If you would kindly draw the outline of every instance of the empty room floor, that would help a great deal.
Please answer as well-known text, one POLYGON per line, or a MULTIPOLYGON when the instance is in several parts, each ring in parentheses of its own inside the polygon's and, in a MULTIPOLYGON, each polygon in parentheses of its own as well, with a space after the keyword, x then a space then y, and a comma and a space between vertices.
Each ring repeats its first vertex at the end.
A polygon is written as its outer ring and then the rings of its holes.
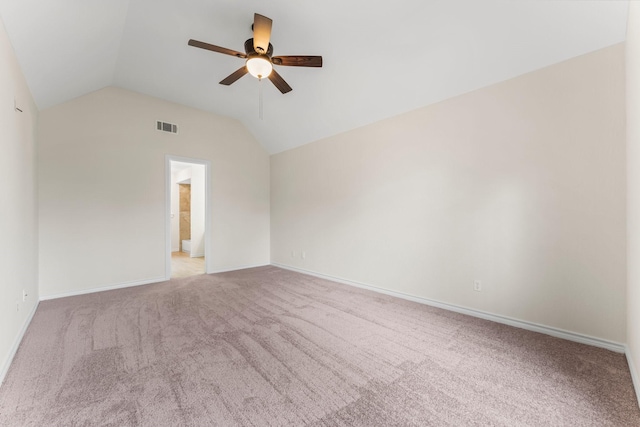
POLYGON ((624 355, 344 285, 268 266, 225 273, 196 276, 155 284, 41 302, 0 390, 0 425, 40 426, 59 425, 179 426, 302 426, 640 426, 640 413, 624 355))
POLYGON ((188 253, 180 252, 172 252, 171 257, 171 278, 177 278, 188 277, 205 273, 204 257, 196 257, 192 258, 188 253))

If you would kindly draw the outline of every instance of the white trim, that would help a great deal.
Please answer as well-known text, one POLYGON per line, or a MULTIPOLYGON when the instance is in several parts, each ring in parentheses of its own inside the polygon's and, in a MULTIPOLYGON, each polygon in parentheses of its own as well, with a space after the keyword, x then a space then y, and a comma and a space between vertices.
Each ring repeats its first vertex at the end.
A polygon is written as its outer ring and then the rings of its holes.
POLYGON ((205 274, 210 274, 208 267, 210 263, 210 253, 212 247, 211 234, 211 201, 210 192, 211 162, 208 160, 184 157, 167 154, 165 156, 165 251, 166 255, 165 262, 165 276, 164 280, 170 280, 171 276, 171 255, 172 251, 171 244, 171 161, 197 164, 205 166, 205 219, 204 242, 205 270, 205 274))
POLYGON ((67 297, 87 294, 106 291, 124 288, 144 285, 166 281, 165 277, 156 277, 158 278, 153 278, 135 281, 133 281, 117 284, 75 291, 66 292, 55 294, 40 296, 40 301, 62 298, 67 297))
POLYGON ((276 263, 272 263, 271 265, 282 268, 357 287, 362 288, 408 300, 487 320, 516 327, 523 329, 541 333, 563 339, 607 349, 619 353, 625 353, 625 345, 623 344, 586 335, 548 326, 504 316, 430 299, 415 296, 337 277, 332 276, 294 267, 276 263))
POLYGON ((212 271, 211 273, 206 273, 209 274, 213 274, 222 273, 239 270, 248 269, 252 268, 263 267, 271 265, 272 264, 266 263, 268 264, 260 264, 243 266, 231 268, 212 271))
MULTIPOLYGON (((76 291, 73 291, 56 294, 40 296, 40 301, 42 301, 81 295, 118 289, 138 286, 168 281, 163 277, 157 277, 143 280, 127 282, 123 283, 76 291)), ((210 273, 203 273, 206 274, 213 274, 245 269, 259 267, 267 266, 270 264, 259 264, 255 265, 242 266, 214 271, 210 273)))
POLYGON ((30 313, 22 327, 19 333, 16 337, 11 348, 8 356, 5 360, 0 371, 0 384, 1 386, 9 369, 21 342, 28 328, 39 305, 39 300, 34 305, 30 313))
MULTIPOLYGON (((191 258, 200 257, 201 257, 205 256, 204 252, 200 253, 189 253, 191 258)), ((205 258, 206 261, 206 256, 205 258)))
POLYGON ((625 353, 631 376, 636 395, 638 402, 640 408, 640 377, 638 377, 638 373, 633 362, 633 358, 632 357, 630 348, 625 344, 625 353))

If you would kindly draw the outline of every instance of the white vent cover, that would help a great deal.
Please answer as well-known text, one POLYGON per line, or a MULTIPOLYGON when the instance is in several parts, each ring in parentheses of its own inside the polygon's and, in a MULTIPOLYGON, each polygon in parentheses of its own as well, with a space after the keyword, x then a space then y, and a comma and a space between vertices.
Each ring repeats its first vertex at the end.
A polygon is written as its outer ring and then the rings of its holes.
POLYGON ((159 131, 168 132, 172 133, 177 134, 178 129, 176 124, 172 124, 167 122, 157 121, 156 128, 159 131))

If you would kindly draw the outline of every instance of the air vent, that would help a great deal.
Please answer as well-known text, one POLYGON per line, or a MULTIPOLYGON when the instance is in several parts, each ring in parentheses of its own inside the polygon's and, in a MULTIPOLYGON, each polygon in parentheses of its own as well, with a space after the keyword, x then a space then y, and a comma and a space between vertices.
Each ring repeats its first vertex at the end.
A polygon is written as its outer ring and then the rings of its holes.
POLYGON ((159 131, 167 132, 177 134, 178 129, 176 124, 172 124, 167 122, 157 121, 156 129, 159 131))

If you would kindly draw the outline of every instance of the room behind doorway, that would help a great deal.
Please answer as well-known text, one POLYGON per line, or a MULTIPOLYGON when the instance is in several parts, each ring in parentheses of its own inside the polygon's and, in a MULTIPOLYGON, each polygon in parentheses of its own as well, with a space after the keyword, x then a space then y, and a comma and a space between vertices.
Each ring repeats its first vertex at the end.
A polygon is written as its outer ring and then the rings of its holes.
POLYGON ((207 173, 205 164, 186 161, 169 160, 170 170, 170 210, 169 214, 170 222, 170 278, 186 277, 206 273, 205 255, 206 215, 206 179, 207 173))

